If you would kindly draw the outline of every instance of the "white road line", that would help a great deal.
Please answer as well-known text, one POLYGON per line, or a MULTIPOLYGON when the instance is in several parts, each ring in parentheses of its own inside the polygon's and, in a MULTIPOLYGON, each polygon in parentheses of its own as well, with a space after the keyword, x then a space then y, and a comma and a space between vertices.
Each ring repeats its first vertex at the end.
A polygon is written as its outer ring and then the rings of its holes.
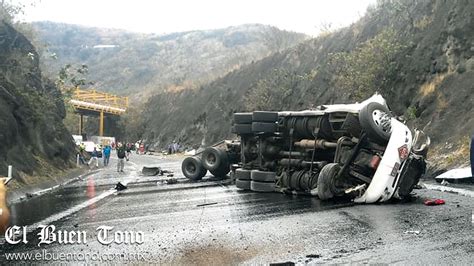
MULTIPOLYGON (((116 192, 115 188, 112 188, 95 197, 59 213, 53 215, 34 224, 27 226, 27 233, 30 233, 37 229, 39 225, 48 225, 59 220, 71 215, 87 207, 92 205, 109 196, 116 192)), ((135 170, 126 178, 120 182, 125 185, 126 185, 132 181, 138 179, 137 171, 135 170)), ((0 245, 6 243, 3 234, 0 238, 0 245)))
POLYGON ((474 198, 474 191, 469 190, 460 188, 456 188, 444 186, 439 185, 425 184, 426 188, 443 192, 452 192, 461 195, 474 198))

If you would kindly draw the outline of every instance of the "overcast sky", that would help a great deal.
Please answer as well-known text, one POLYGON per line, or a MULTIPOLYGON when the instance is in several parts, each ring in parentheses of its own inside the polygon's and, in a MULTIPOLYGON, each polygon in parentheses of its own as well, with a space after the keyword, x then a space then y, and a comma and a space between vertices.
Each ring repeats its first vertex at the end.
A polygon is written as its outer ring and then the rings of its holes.
POLYGON ((132 0, 23 0, 24 3, 35 2, 35 7, 25 7, 24 21, 40 21, 45 20, 90 26, 125 29, 131 31, 149 33, 167 33, 183 31, 220 28, 249 23, 258 23, 272 25, 282 29, 305 33, 311 35, 317 35, 323 25, 330 25, 334 28, 348 25, 362 16, 369 4, 374 4, 376 0, 132 0))

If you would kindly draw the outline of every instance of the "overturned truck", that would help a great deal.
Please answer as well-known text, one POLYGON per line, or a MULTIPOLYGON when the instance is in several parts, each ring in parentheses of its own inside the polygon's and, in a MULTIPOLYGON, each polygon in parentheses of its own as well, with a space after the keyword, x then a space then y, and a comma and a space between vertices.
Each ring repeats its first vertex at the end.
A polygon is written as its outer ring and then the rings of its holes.
POLYGON ((417 130, 413 133, 400 119, 392 115, 385 101, 381 95, 376 94, 362 103, 348 104, 322 105, 312 110, 292 112, 288 111, 280 112, 258 111, 250 113, 235 113, 232 131, 240 137, 236 140, 225 141, 215 146, 206 148, 202 153, 184 160, 182 166, 183 173, 187 178, 198 180, 205 176, 208 170, 216 177, 225 177, 230 171, 237 187, 241 189, 262 192, 280 191, 286 193, 298 193, 316 195, 323 200, 341 197, 350 198, 357 202, 364 203, 383 202, 393 198, 402 199, 408 196, 426 170, 425 160, 431 140, 421 131, 417 130))

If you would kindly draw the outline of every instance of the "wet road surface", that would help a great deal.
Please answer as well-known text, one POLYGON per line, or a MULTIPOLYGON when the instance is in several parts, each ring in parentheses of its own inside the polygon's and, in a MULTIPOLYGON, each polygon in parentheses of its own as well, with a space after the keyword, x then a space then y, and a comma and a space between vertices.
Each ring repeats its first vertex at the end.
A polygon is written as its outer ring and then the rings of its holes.
MULTIPOLYGON (((15 204, 12 208, 12 222, 16 225, 29 225, 30 230, 41 224, 54 224, 58 230, 85 231, 87 235, 87 243, 73 244, 43 244, 38 247, 38 230, 28 233, 28 244, 2 244, 2 249, 8 253, 16 252, 37 253, 44 249, 51 253, 76 253, 123 254, 123 257, 138 253, 144 255, 145 261, 131 261, 135 263, 146 262, 172 264, 227 264, 231 263, 262 264, 290 262, 299 263, 381 263, 416 264, 471 264, 474 258, 474 226, 472 222, 473 198, 455 194, 424 189, 416 191, 416 197, 410 203, 397 203, 378 205, 355 205, 349 202, 321 202, 317 198, 291 196, 275 193, 257 193, 240 191, 226 181, 208 181, 191 183, 182 177, 180 170, 181 158, 132 155, 131 161, 126 164, 125 173, 116 173, 114 159, 109 167, 58 190, 15 204), (143 232, 144 240, 142 244, 115 244, 103 245, 97 241, 97 228, 101 226, 113 226, 112 232, 143 232), (142 166, 158 166, 175 172, 178 183, 169 185, 164 182, 169 177, 147 177, 139 175, 142 166), (446 200, 446 205, 427 207, 422 204, 423 198, 442 198, 446 200), (119 181, 128 184, 128 189, 120 192, 110 189, 119 181)), ((0 261, 4 262, 6 258, 2 256, 0 261)))

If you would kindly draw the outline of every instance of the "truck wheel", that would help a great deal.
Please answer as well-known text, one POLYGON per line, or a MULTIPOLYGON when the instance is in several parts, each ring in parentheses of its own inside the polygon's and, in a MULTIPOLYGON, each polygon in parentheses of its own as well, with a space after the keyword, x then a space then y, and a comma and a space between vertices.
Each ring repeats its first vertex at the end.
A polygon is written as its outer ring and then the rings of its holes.
POLYGON ((200 180, 206 175, 207 171, 203 166, 200 158, 198 157, 187 157, 187 158, 183 160, 182 167, 182 171, 185 177, 192 180, 200 180))
POLYGON ((228 163, 223 163, 219 168, 214 170, 210 170, 211 174, 216 177, 224 179, 226 176, 230 171, 230 167, 228 163))
POLYGON ((252 130, 253 132, 268 133, 273 133, 277 131, 278 127, 276 123, 271 123, 257 122, 253 122, 252 125, 252 130))
POLYGON ((235 133, 240 135, 245 134, 253 134, 252 129, 252 125, 250 124, 234 124, 234 129, 235 133))
POLYGON ((340 165, 336 163, 329 163, 323 167, 319 175, 317 183, 317 191, 318 197, 322 200, 327 200, 332 198, 339 195, 337 187, 336 189, 336 184, 335 179, 340 169, 340 165))
POLYGON ((252 122, 252 113, 234 113, 233 117, 234 119, 234 123, 237 124, 251 124, 252 122))
POLYGON ((246 190, 250 190, 251 186, 251 181, 249 180, 243 180, 237 179, 236 182, 236 187, 240 189, 246 190))
POLYGON ((252 191, 261 192, 274 192, 276 187, 274 182, 265 182, 251 181, 250 188, 252 191))
POLYGON ((254 111, 252 116, 252 120, 255 122, 276 122, 278 119, 278 112, 264 111, 254 111))
POLYGON ((375 102, 371 102, 362 108, 359 113, 359 121, 362 129, 366 132, 368 137, 375 142, 381 145, 386 145, 390 138, 392 130, 391 125, 391 116, 390 112, 387 107, 381 104, 375 102))
POLYGON ((257 170, 252 170, 251 173, 251 179, 252 181, 263 182, 270 182, 274 183, 276 178, 276 173, 274 172, 261 171, 257 170))
POLYGON ((228 157, 226 151, 223 150, 215 147, 207 147, 203 152, 201 157, 203 166, 208 170, 212 171, 221 168, 221 165, 227 165, 228 163, 228 157))

